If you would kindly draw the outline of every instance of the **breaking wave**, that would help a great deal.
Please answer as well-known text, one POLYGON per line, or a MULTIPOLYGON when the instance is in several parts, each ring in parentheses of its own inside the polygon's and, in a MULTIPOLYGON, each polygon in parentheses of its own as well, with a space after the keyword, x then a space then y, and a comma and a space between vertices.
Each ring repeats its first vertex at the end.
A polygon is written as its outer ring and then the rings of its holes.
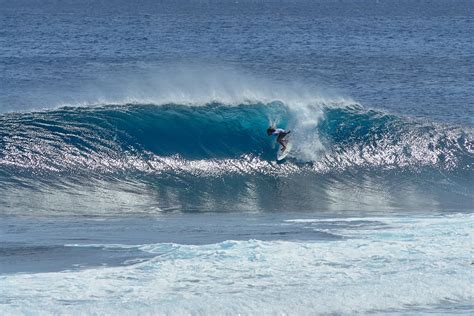
POLYGON ((7 114, 0 117, 2 128, 0 132, 0 166, 1 170, 68 172, 80 173, 89 172, 101 172, 112 173, 121 171, 178 172, 209 171, 209 173, 250 172, 277 173, 282 171, 310 172, 344 171, 352 168, 407 169, 415 171, 425 168, 447 171, 469 171, 474 160, 474 148, 473 133, 470 129, 413 120, 372 110, 367 110, 358 105, 327 104, 292 107, 281 102, 242 104, 233 106, 217 103, 195 106, 172 104, 161 105, 145 104, 110 105, 87 107, 65 107, 51 111, 7 114), (265 129, 272 123, 292 130, 290 137, 294 148, 286 163, 278 165, 274 160, 278 149, 273 138, 266 136, 265 129))

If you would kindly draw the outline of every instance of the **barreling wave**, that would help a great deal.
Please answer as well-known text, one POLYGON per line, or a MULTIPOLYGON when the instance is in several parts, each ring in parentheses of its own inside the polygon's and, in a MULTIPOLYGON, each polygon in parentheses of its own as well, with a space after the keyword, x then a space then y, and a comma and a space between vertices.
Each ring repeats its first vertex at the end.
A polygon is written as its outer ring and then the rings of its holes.
POLYGON ((9 113, 0 117, 0 173, 17 175, 44 172, 72 174, 84 174, 134 172, 161 173, 189 173, 195 175, 219 175, 225 173, 249 173, 280 174, 313 172, 320 173, 357 169, 372 170, 399 169, 417 171, 427 168, 440 171, 472 172, 472 165, 474 161, 474 139, 472 129, 412 120, 372 110, 367 110, 356 104, 328 104, 292 107, 282 102, 230 105, 215 103, 199 106, 172 104, 158 105, 148 104, 109 105, 85 107, 67 107, 43 112, 9 113), (294 149, 286 163, 277 165, 275 158, 278 149, 273 139, 266 135, 265 130, 273 122, 292 130, 291 139, 294 149))

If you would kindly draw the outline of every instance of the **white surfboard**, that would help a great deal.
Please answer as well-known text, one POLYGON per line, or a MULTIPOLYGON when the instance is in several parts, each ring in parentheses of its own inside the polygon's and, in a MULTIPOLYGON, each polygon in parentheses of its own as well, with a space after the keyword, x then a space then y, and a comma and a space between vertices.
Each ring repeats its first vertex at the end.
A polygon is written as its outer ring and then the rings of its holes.
MULTIPOLYGON (((280 161, 286 158, 290 151, 291 151, 292 147, 292 143, 290 142, 289 141, 286 145, 286 147, 285 151, 282 152, 281 149, 279 150, 277 156, 277 161, 280 161)), ((280 147, 281 148, 281 145, 280 147)))

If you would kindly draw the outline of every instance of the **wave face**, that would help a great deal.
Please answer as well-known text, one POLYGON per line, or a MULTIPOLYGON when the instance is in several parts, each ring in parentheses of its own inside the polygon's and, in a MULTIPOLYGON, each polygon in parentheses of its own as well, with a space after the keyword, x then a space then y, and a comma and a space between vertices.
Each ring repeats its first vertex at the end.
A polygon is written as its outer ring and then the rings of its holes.
POLYGON ((417 170, 422 167, 428 167, 438 170, 463 170, 468 172, 473 162, 474 146, 472 130, 414 121, 356 106, 333 107, 309 106, 294 109, 278 101, 268 104, 253 104, 234 106, 219 104, 210 104, 202 106, 169 105, 134 105, 91 107, 67 107, 52 111, 8 114, 0 118, 3 127, 0 131, 0 165, 2 169, 15 167, 19 169, 61 171, 97 171, 112 172, 130 169, 161 171, 159 162, 220 161, 256 161, 267 166, 268 171, 273 168, 277 149, 273 138, 267 136, 265 131, 271 121, 292 130, 291 139, 294 146, 289 161, 295 170, 322 172, 356 167, 393 169, 406 168, 417 170))
POLYGON ((137 104, 84 107, 68 107, 42 112, 12 113, 1 116, 0 145, 0 179, 4 210, 42 208, 46 211, 71 209, 72 214, 102 204, 101 210, 114 212, 110 200, 124 200, 122 204, 130 207, 130 212, 164 210, 218 210, 339 209, 390 208, 469 209, 472 204, 472 188, 474 153, 473 131, 467 128, 417 121, 363 108, 355 104, 338 104, 294 106, 279 102, 230 105, 215 103, 200 106, 137 104), (271 122, 291 130, 292 152, 283 164, 275 161, 278 148, 274 138, 266 136, 266 129, 271 122), (86 203, 87 199, 77 200, 78 195, 89 196, 91 205, 86 203), (45 200, 42 193, 47 192, 51 199, 45 200), (133 199, 144 208, 134 207, 133 199))

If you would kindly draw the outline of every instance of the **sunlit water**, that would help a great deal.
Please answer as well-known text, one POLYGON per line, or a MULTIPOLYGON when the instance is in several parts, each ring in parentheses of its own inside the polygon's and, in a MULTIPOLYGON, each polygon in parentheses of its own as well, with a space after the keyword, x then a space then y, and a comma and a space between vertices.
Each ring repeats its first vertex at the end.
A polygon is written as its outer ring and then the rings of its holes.
POLYGON ((133 1, 0 1, 0 233, 0 315, 89 314, 289 314, 470 314, 474 313, 473 232, 474 178, 473 83, 473 3, 469 1, 304 1, 133 1), (291 130, 292 151, 285 162, 275 162, 278 146, 264 132, 271 122, 291 130))

